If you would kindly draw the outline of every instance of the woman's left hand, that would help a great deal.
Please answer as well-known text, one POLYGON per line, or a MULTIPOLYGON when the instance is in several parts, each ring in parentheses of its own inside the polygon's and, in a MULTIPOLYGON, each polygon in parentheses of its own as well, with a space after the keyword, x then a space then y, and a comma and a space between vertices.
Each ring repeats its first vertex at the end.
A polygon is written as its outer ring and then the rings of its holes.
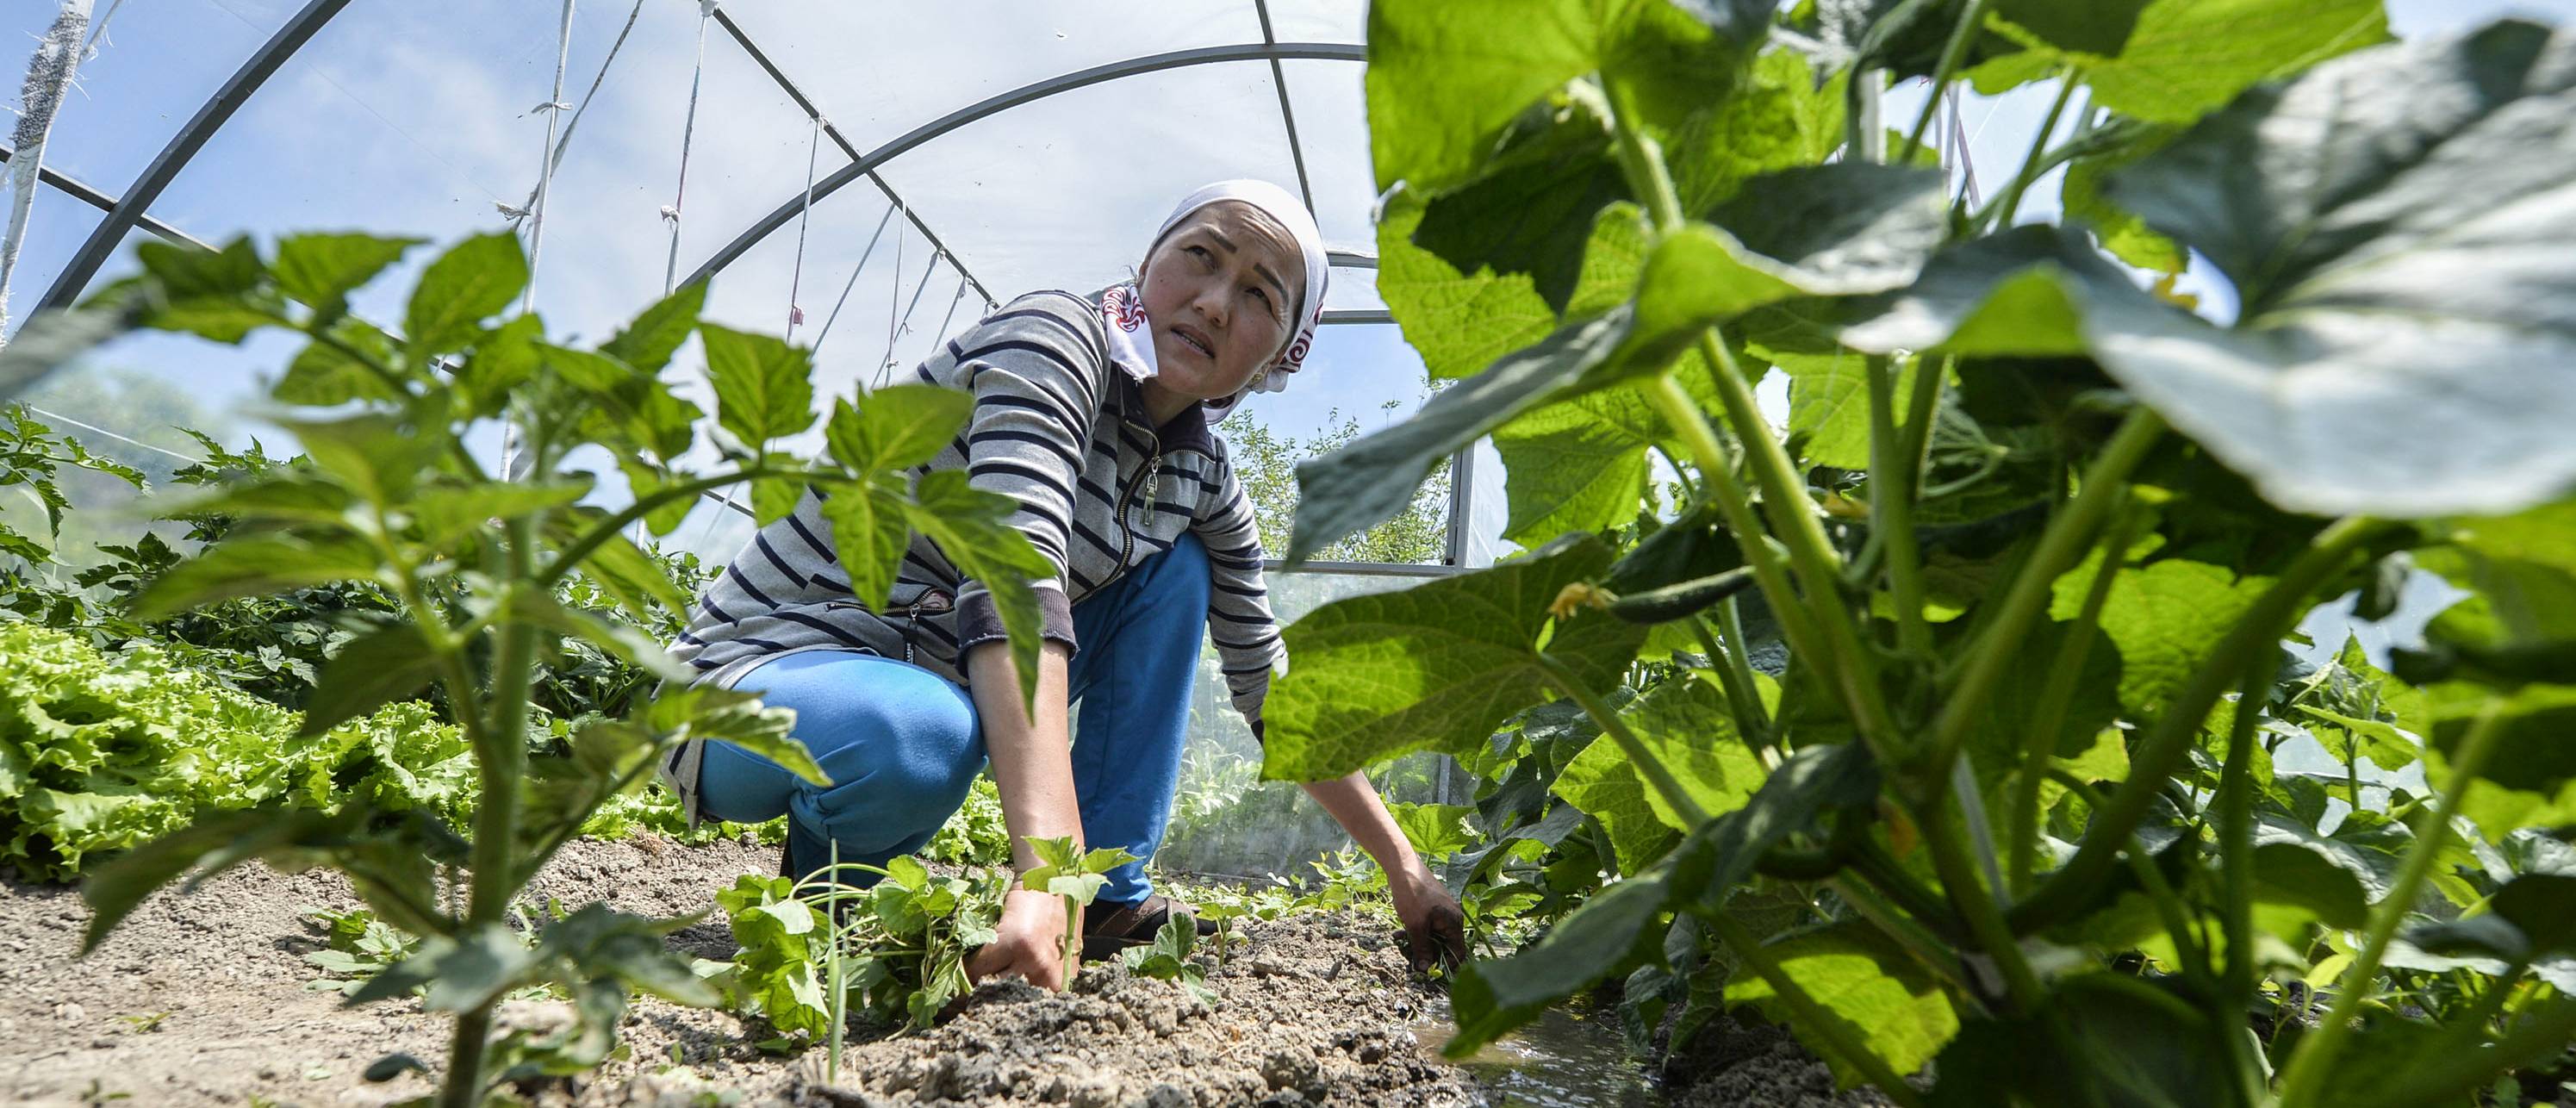
POLYGON ((1436 964, 1444 969, 1453 968, 1467 957, 1464 913, 1457 898, 1418 860, 1389 882, 1398 915, 1404 929, 1406 954, 1415 969, 1426 969, 1436 964))

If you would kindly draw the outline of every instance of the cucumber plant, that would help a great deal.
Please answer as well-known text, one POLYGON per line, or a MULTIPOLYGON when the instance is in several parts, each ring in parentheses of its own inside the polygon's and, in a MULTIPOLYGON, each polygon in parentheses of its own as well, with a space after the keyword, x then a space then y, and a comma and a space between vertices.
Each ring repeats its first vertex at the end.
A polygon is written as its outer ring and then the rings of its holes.
POLYGON ((1467 1052, 1591 984, 1626 977, 1636 1002, 1752 1006, 1787 1023, 1844 1078, 1911 1104, 2467 1104, 2516 1066, 2557 1067, 2576 1023, 2576 875, 2555 852, 2576 817, 2576 772, 2560 742, 2576 690, 2576 451, 2568 448, 2576 289, 2576 36, 2513 20, 2442 40, 2394 45, 2374 0, 1810 0, 1515 0, 1504 8, 1380 0, 1369 9, 1368 110, 1381 216, 1379 289, 1435 377, 1456 379, 1410 419, 1302 466, 1291 562, 1398 511, 1439 460, 1491 435, 1507 468, 1508 536, 1532 550, 1489 570, 1319 608, 1286 632, 1295 665, 1268 702, 1265 775, 1318 780, 1424 748, 1476 759, 1504 719, 1553 698, 1600 732, 1548 785, 1607 833, 1614 875, 1530 948, 1461 971, 1452 1052, 1467 1052), (1959 81, 1987 94, 2053 81, 2053 106, 2023 162, 1988 196, 1953 188, 1925 136, 1959 81), (2373 620, 2422 577, 2463 592, 2385 672, 2348 650, 2328 678, 2284 664, 2284 645, 2307 612, 2347 594, 2373 620), (2173 286, 2187 266, 2211 267, 2236 307, 2202 316, 2173 286), (2034 185, 2063 169, 2063 209, 2052 222, 2023 218, 2034 185), (1765 417, 1754 388, 1771 371, 1789 380, 1786 428, 1765 417), (1921 106, 1887 120, 1890 82, 1921 80, 1921 106))
POLYGON ((273 805, 211 819, 140 847, 91 876, 83 891, 94 911, 82 949, 92 950, 150 893, 195 868, 206 875, 256 858, 286 869, 338 868, 379 920, 421 939, 418 948, 352 993, 352 1004, 423 992, 425 1007, 456 1016, 439 1105, 478 1106, 497 1082, 585 1070, 610 1052, 630 988, 702 1005, 718 998, 662 940, 687 920, 650 920, 591 904, 533 924, 532 942, 512 927, 511 903, 602 803, 640 788, 671 745, 696 737, 734 742, 819 783, 823 774, 787 732, 792 714, 763 709, 752 695, 699 686, 637 627, 690 604, 662 567, 625 537, 637 525, 668 535, 703 492, 745 483, 760 523, 783 517, 809 489, 825 500, 858 599, 881 607, 909 535, 926 532, 995 592, 1027 688, 1038 648, 1028 576, 1052 571, 1006 520, 1010 502, 968 486, 965 473, 912 473, 963 428, 972 398, 929 386, 899 386, 832 401, 819 457, 803 458, 783 445, 817 426, 810 354, 782 341, 699 322, 706 286, 682 288, 595 348, 553 342, 536 314, 508 314, 529 280, 520 243, 504 232, 467 238, 428 263, 407 297, 399 335, 351 314, 349 299, 418 243, 343 233, 286 236, 265 252, 245 237, 215 252, 143 243, 140 274, 104 289, 73 311, 35 321, 0 357, 0 394, 25 385, 92 344, 134 329, 177 331, 236 345, 256 331, 286 331, 304 343, 269 393, 311 466, 278 467, 193 490, 167 513, 218 513, 234 521, 221 540, 165 569, 133 597, 132 616, 143 621, 213 602, 348 581, 382 587, 400 609, 371 620, 324 665, 304 705, 308 736, 435 685, 465 733, 479 785, 469 829, 351 801, 328 815, 273 805), (532 691, 542 660, 568 642, 665 679, 620 716, 587 718, 556 742, 531 743, 532 691), (492 1006, 511 991, 543 984, 570 995, 579 1018, 560 1034, 493 1036, 492 1006), (717 406, 712 416, 674 391, 662 373, 695 335, 717 406), (494 475, 471 447, 506 424, 522 445, 525 471, 494 475), (597 505, 598 475, 575 468, 586 447, 615 461, 629 493, 622 508, 597 505), (561 587, 585 572, 615 601, 625 620, 566 605, 561 587))

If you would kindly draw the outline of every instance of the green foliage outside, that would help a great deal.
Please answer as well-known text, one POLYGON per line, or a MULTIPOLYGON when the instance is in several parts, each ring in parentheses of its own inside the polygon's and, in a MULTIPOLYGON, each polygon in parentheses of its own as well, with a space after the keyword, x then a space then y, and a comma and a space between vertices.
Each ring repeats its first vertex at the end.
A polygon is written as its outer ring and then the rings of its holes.
MULTIPOLYGON (((1256 524, 1266 543, 1276 547, 1290 532, 1298 497, 1295 473, 1296 464, 1346 446, 1360 435, 1358 418, 1335 411, 1326 416, 1326 426, 1306 438, 1279 435, 1248 414, 1224 428, 1230 457, 1254 511, 1256 524)), ((1446 553, 1446 524, 1450 491, 1448 463, 1443 461, 1424 480, 1409 503, 1391 519, 1335 541, 1313 555, 1316 560, 1377 563, 1422 564, 1442 562, 1446 553)))
POLYGON ((141 274, 105 289, 77 310, 32 320, 0 355, 0 401, 88 347, 126 330, 151 327, 237 344, 257 330, 284 330, 307 343, 271 392, 308 463, 223 480, 161 505, 156 515, 228 517, 220 540, 160 571, 130 599, 129 615, 145 623, 212 604, 326 585, 373 585, 399 608, 364 620, 320 669, 296 734, 314 736, 436 686, 461 733, 477 782, 469 825, 353 799, 326 813, 279 800, 197 821, 94 871, 83 890, 94 911, 84 950, 93 949, 151 891, 203 864, 338 868, 383 922, 422 939, 416 951, 351 994, 360 1003, 410 994, 457 1019, 438 1103, 477 1106, 504 1082, 585 1071, 609 1054, 631 989, 702 1005, 719 999, 662 941, 686 920, 649 920, 590 904, 533 924, 533 943, 510 925, 525 883, 611 799, 639 790, 672 745, 697 737, 732 742, 822 781, 780 712, 763 711, 752 696, 673 684, 558 726, 540 704, 541 658, 575 641, 664 680, 687 677, 640 628, 688 606, 678 583, 624 535, 636 525, 667 535, 700 491, 747 483, 765 523, 808 486, 828 493, 845 564, 864 599, 880 603, 907 537, 926 532, 994 589, 1023 679, 1033 690, 1036 607, 1025 581, 1045 563, 1004 520, 1008 501, 972 490, 959 474, 907 475, 958 431, 971 404, 949 391, 902 385, 833 405, 825 458, 812 465, 770 447, 817 424, 808 353, 783 342, 698 324, 705 286, 684 288, 593 349, 553 344, 535 315, 503 317, 528 282, 527 260, 507 233, 466 239, 430 262, 410 295, 400 336, 349 315, 347 299, 417 243, 326 233, 286 237, 265 253, 245 238, 213 253, 144 243, 141 274), (492 1005, 512 991, 544 985, 571 998, 578 1019, 557 1034, 492 1034, 492 1005), (660 380, 664 367, 692 334, 702 338, 718 408, 712 418, 660 380), (584 446, 616 456, 636 500, 620 512, 582 505, 596 479, 563 463, 584 446), (476 426, 507 422, 525 445, 528 473, 496 480, 463 445, 476 426), (623 618, 609 618, 564 602, 574 575, 584 572, 623 618), (720 464, 710 473, 683 466, 704 434, 720 464), (440 895, 457 866, 471 872, 465 898, 440 895))
MULTIPOLYGON (((2576 822, 2576 764, 2558 753, 2576 688, 2576 452, 2566 448, 2575 266, 2576 145, 2528 141, 2576 109, 2576 37, 2513 21, 2453 39, 2392 46, 2377 3, 2254 0, 1614 3, 1379 1, 1369 11, 1368 103, 1381 221, 1379 289, 1444 388, 1412 418, 1301 465, 1291 562, 1403 512, 1444 457, 1489 434, 1504 455, 1511 536, 1533 552, 1490 570, 1324 606, 1287 629, 1293 665, 1267 705, 1266 777, 1315 780, 1424 750, 1476 767, 1484 855, 1569 912, 1518 954, 1469 963, 1453 995, 1461 1054, 1597 983, 1624 982, 1630 1028, 1703 1026, 1725 1006, 1783 1021, 1839 1075, 1902 1104, 2451 1104, 2568 1079, 2576 1006, 2567 828, 2576 822), (1964 79, 1988 94, 2047 78, 2062 90, 2036 145, 1979 204, 1952 195, 1923 143, 1944 88, 1964 79), (2354 648, 2312 666, 2285 665, 2283 642, 2308 610, 2347 594, 2374 620, 2417 572, 2466 592, 2384 670, 2354 648), (2241 310, 2222 328, 2147 286, 2196 256, 2233 286, 2241 310), (2071 180, 2063 224, 2017 222, 2028 188, 2061 165, 2071 180), (1755 381, 1775 369, 1790 381, 1785 434, 1754 405, 1755 381), (1880 120, 1889 81, 1930 78, 1922 113, 1880 120), (2279 769, 2292 747, 2339 766, 2323 776, 2279 769), (1658 458, 1680 479, 1681 504, 1650 484, 1658 458)), ((1442 811, 1417 831, 1446 845, 1457 825, 1442 811)))

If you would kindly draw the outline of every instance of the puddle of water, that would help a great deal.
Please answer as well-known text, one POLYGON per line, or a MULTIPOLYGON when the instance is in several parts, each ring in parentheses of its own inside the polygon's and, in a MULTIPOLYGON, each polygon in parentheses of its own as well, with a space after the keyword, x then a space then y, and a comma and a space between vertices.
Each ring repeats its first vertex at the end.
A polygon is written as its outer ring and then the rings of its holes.
MULTIPOLYGON (((1659 1108, 1666 1102, 1641 1065, 1629 1054, 1614 1011, 1582 1005, 1551 1007, 1533 1021, 1467 1059, 1450 1061, 1472 1073, 1492 1108, 1659 1108)), ((1411 1029, 1427 1054, 1437 1058, 1440 1050, 1455 1034, 1446 997, 1434 1001, 1411 1029)))

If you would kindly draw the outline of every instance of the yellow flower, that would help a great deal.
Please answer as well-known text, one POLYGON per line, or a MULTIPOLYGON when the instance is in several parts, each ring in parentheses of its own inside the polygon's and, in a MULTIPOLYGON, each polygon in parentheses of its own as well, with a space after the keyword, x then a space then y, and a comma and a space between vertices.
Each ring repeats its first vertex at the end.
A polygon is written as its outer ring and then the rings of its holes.
POLYGON ((1606 610, 1617 597, 1609 591, 1585 582, 1574 582, 1565 586, 1551 603, 1548 610, 1552 617, 1559 619, 1570 618, 1580 607, 1589 607, 1599 610, 1606 610))

